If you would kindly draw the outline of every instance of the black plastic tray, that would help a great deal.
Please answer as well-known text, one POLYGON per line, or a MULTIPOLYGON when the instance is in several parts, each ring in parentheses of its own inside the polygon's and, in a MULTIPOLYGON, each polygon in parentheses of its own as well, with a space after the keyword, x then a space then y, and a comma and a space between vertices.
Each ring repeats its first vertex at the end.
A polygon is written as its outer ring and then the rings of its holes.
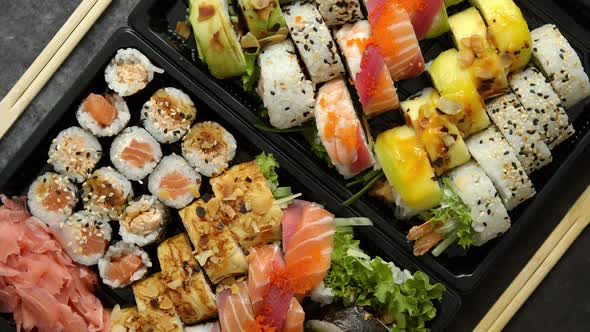
MULTIPOLYGON (((535 214, 534 204, 568 204, 560 201, 559 196, 546 194, 546 188, 560 186, 560 174, 567 171, 580 172, 586 169, 575 165, 576 157, 588 142, 583 140, 590 130, 590 111, 586 112, 590 100, 586 100, 568 111, 577 131, 576 135, 553 151, 554 162, 531 176, 538 193, 533 200, 523 205, 511 213, 513 228, 505 235, 479 248, 471 248, 468 253, 452 248, 438 258, 428 255, 416 258, 422 266, 440 275, 443 279, 462 292, 469 292, 475 287, 494 264, 508 244, 517 239, 523 227, 534 220, 542 220, 542 216, 535 214), (563 167, 567 160, 573 167, 563 167)), ((243 91, 239 82, 235 80, 218 80, 210 75, 205 65, 199 61, 192 38, 186 43, 174 34, 175 23, 186 16, 187 10, 185 2, 181 0, 168 1, 142 0, 129 16, 129 24, 157 48, 174 61, 193 79, 205 87, 238 116, 250 124, 268 122, 258 113, 261 103, 257 96, 243 91)), ((556 24, 579 54, 587 71, 590 69, 590 41, 587 31, 581 28, 550 0, 516 0, 532 29, 546 23, 556 24)), ((352 196, 343 179, 335 170, 329 168, 311 153, 307 143, 300 134, 281 134, 261 133, 278 147, 288 152, 291 159, 305 164, 306 170, 342 201, 352 196)), ((412 245, 404 238, 411 225, 407 222, 395 220, 392 207, 368 197, 364 197, 352 206, 355 211, 373 220, 395 245, 400 247, 407 255, 412 256, 412 245)), ((426 60, 431 60, 444 50, 453 47, 451 37, 447 34, 437 39, 420 43, 426 60)), ((397 83, 401 100, 431 84, 424 73, 421 77, 397 83)), ((370 121, 373 134, 389 129, 402 120, 398 112, 391 112, 370 121)), ((449 14, 466 8, 468 4, 452 7, 449 14)))
MULTIPOLYGON (((238 149, 234 163, 251 160, 262 151, 273 153, 280 164, 279 177, 282 184, 292 186, 294 192, 303 192, 303 198, 318 202, 337 215, 345 217, 355 215, 354 211, 341 206, 324 187, 309 177, 303 165, 296 165, 266 138, 257 135, 254 128, 226 111, 223 106, 166 60, 133 31, 124 27, 116 33, 96 56, 64 96, 50 112, 45 121, 39 124, 36 133, 23 145, 10 165, 0 171, 0 192, 10 195, 26 194, 27 187, 40 173, 50 169, 46 162, 47 152, 52 139, 62 130, 73 125, 77 125, 75 114, 78 105, 89 92, 105 92, 104 69, 119 48, 133 47, 141 51, 156 65, 164 69, 165 74, 158 74, 145 90, 126 99, 132 114, 130 125, 138 123, 140 107, 156 89, 166 86, 177 87, 188 93, 197 105, 197 121, 211 120, 219 122, 235 136, 238 143, 238 149)), ((396 249, 390 246, 384 235, 374 228, 364 228, 358 232, 363 248, 373 255, 378 255, 412 271, 417 271, 419 267, 396 249)), ((461 302, 459 296, 450 289, 445 294, 442 302, 438 305, 439 313, 432 323, 433 330, 442 330, 449 322, 458 310, 461 302)), ((114 290, 107 287, 102 287, 96 292, 105 306, 112 306, 117 303, 124 305, 135 302, 130 287, 114 290)), ((170 235, 183 231, 182 223, 174 212, 172 224, 166 232, 170 235)), ((147 248, 154 264, 150 272, 156 271, 158 267, 154 246, 147 248)), ((173 152, 179 153, 179 145, 163 145, 164 155, 173 152)), ((0 328, 10 320, 10 315, 3 315, 0 319, 0 328)), ((137 193, 146 192, 146 187, 133 183, 137 193)), ((108 139, 99 139, 104 148, 110 143, 108 139)), ((101 165, 108 163, 108 157, 102 157, 101 165)))

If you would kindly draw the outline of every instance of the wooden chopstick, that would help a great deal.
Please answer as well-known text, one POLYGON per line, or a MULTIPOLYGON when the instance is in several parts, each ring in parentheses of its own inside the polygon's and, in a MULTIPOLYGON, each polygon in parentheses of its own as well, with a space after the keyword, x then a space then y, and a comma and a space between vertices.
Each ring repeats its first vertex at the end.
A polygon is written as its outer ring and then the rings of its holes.
POLYGON ((108 6, 112 0, 83 0, 80 4, 25 73, 3 99, 0 103, 0 138, 6 133, 11 126, 58 69, 63 62, 108 6))
POLYGON ((489 331, 501 331, 539 285, 549 272, 569 248, 590 222, 590 187, 588 187, 547 239, 523 269, 479 323, 474 330, 478 332, 489 331))

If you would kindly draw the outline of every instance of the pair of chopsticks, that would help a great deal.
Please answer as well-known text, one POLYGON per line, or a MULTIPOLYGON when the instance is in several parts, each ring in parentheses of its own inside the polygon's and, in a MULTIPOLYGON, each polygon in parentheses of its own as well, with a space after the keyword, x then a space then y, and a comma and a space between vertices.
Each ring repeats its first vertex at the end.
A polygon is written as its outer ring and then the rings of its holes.
POLYGON ((4 135, 16 120, 45 85, 76 46, 79 42, 101 15, 111 2, 113 0, 83 0, 80 4, 40 54, 0 103, 0 138, 4 135))
POLYGON ((494 331, 501 331, 507 324, 560 259, 586 227, 590 224, 590 186, 585 191, 523 269, 475 328, 475 332, 494 331))

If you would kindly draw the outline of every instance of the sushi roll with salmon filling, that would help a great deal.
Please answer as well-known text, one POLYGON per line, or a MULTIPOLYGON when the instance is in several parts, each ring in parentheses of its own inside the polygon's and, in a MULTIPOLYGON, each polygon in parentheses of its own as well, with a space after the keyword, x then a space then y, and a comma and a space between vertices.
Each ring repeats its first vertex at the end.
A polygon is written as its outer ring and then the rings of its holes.
POLYGON ((51 172, 47 172, 36 179, 31 185, 28 191, 28 207, 32 215, 48 225, 56 225, 65 221, 72 213, 74 207, 78 202, 76 186, 69 181, 67 177, 51 172))
POLYGON ((228 167, 229 163, 235 156, 237 145, 235 138, 227 130, 217 123, 208 121, 194 125, 184 138, 182 144, 182 152, 189 164, 195 168, 197 172, 208 177, 216 176, 222 173, 228 167))
POLYGON ((56 230, 56 236, 69 257, 76 262, 83 265, 89 266, 97 264, 104 255, 111 237, 112 230, 107 220, 96 213, 84 210, 75 213, 68 218, 65 223, 61 223, 56 230))
POLYGON ((196 198, 200 197, 201 175, 190 166, 185 159, 180 156, 174 155, 164 157, 148 178, 148 187, 151 193, 167 206, 179 209, 186 206, 196 198))
POLYGON ((119 242, 110 246, 104 256, 99 260, 98 265, 99 273, 103 283, 113 288, 118 288, 127 286, 134 282, 143 278, 152 264, 147 253, 138 247, 124 242, 119 242))
POLYGON ((180 90, 172 87, 160 89, 153 94, 149 101, 145 103, 141 112, 141 120, 143 125, 154 138, 161 143, 174 143, 181 139, 187 132, 196 116, 197 111, 193 102, 189 96, 180 90))
POLYGON ((165 227, 168 222, 170 217, 168 208, 165 206, 153 196, 143 195, 129 203, 119 220, 119 232, 124 242, 137 245, 141 247, 158 241, 163 235, 165 231, 165 227))
POLYGON ((98 140, 87 131, 77 127, 71 127, 59 133, 57 137, 53 140, 48 153, 49 158, 48 163, 52 165, 56 171, 79 183, 86 180, 102 156, 102 149, 98 140))
POLYGON ((111 161, 118 171, 130 180, 141 180, 151 173, 163 156, 159 143, 144 129, 139 127, 130 127, 115 138, 111 145, 110 154, 111 161))
POLYGON ((89 131, 96 136, 101 137, 112 136, 117 134, 123 130, 129 121, 130 117, 130 113, 127 105, 124 99, 115 93, 107 93, 103 95, 91 93, 84 100, 77 110, 76 116, 80 126, 89 131))
POLYGON ((164 70, 153 65, 147 57, 137 50, 132 48, 118 50, 116 55, 105 69, 105 80, 110 89, 114 91, 123 97, 132 95, 140 91, 146 87, 148 83, 152 81, 155 73, 163 73, 164 70))
POLYGON ((359 0, 316 0, 318 8, 328 27, 330 28, 342 25, 346 23, 352 23, 362 19, 363 17, 359 0))
POLYGON ((343 79, 339 78, 331 81, 323 85, 318 92, 318 98, 316 102, 316 111, 315 116, 319 137, 331 160, 341 175, 348 179, 373 166, 375 162, 373 155, 369 146, 367 138, 360 120, 357 115, 350 95, 343 79))
POLYGON ((128 202, 132 199, 134 194, 131 183, 120 173, 110 167, 103 167, 93 172, 91 176, 82 186, 83 191, 82 198, 86 209, 95 212, 104 218, 113 220, 117 220, 124 210, 128 202))

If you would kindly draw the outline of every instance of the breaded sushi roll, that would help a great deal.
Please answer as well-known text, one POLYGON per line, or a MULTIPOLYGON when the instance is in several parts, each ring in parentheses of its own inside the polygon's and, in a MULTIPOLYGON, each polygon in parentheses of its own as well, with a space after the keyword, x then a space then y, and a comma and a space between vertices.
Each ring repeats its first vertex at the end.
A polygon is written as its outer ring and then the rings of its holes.
POLYGON ((566 112, 561 105, 561 101, 549 82, 536 67, 532 66, 519 73, 513 74, 510 80, 510 86, 522 105, 526 110, 528 116, 546 144, 552 149, 573 135, 575 130, 566 112))
POLYGON ((187 94, 176 88, 170 87, 157 90, 144 105, 141 111, 141 120, 143 125, 152 136, 161 143, 174 143, 181 139, 189 129, 193 120, 195 119, 197 111, 193 102, 187 94))
POLYGON ((148 326, 155 331, 178 332, 184 331, 183 325, 175 308, 175 304, 168 295, 168 288, 163 279, 160 272, 158 272, 137 283, 133 284, 133 292, 139 313, 143 316, 151 317, 154 323, 153 325, 148 326))
POLYGON ((48 163, 52 165, 56 171, 67 176, 74 181, 80 183, 84 181, 91 173, 102 156, 102 149, 98 140, 87 131, 78 127, 71 127, 60 132, 57 137, 53 140, 48 153, 49 158, 48 163))
POLYGON ((259 55, 258 62, 260 69, 260 77, 257 88, 257 92, 262 99, 264 106, 267 108, 271 125, 280 129, 284 129, 299 126, 313 117, 315 100, 313 83, 306 78, 301 67, 291 40, 286 40, 279 43, 266 46, 259 55))
POLYGON ((93 172, 89 179, 82 185, 83 192, 82 197, 83 202, 86 209, 97 213, 104 218, 115 220, 122 214, 127 204, 133 197, 134 193, 131 183, 120 173, 110 167, 102 167, 93 172))
POLYGON ((516 96, 512 92, 490 101, 486 106, 489 116, 506 139, 526 172, 528 174, 540 169, 552 161, 552 156, 548 147, 542 139, 532 121, 528 116, 527 112, 519 102, 516 96))
POLYGON ((148 188, 152 194, 167 206, 179 209, 184 207, 200 196, 199 190, 202 182, 201 175, 192 168, 185 159, 180 156, 174 155, 170 155, 163 158, 148 178, 148 188))
POLYGON ((359 0, 316 0, 319 10, 327 25, 330 28, 342 25, 346 23, 352 23, 362 19, 363 17, 359 0))
POLYGON ((155 73, 163 73, 164 70, 153 65, 148 58, 136 49, 132 48, 118 50, 116 55, 105 69, 105 80, 110 89, 114 91, 123 97, 132 95, 140 91, 146 87, 148 83, 152 81, 155 73))
POLYGON ((198 173, 208 177, 216 176, 222 173, 228 166, 235 155, 237 147, 236 141, 232 134, 216 122, 208 121, 194 125, 183 139, 182 144, 182 154, 191 166, 195 168, 198 173))
POLYGON ((98 265, 99 273, 103 283, 113 288, 119 288, 127 286, 143 278, 152 264, 147 253, 138 247, 124 242, 119 242, 110 246, 104 256, 99 260, 98 265))
POLYGON ((109 318, 110 326, 110 332, 128 332, 141 331, 144 326, 151 326, 151 324, 144 322, 136 307, 121 308, 118 303, 113 309, 110 314, 109 318))
POLYGON ((213 318, 217 315, 217 306, 215 300, 215 296, 206 278, 197 261, 193 255, 193 251, 189 237, 186 233, 182 233, 174 237, 168 239, 159 245, 157 249, 157 253, 162 271, 162 278, 168 287, 168 294, 171 298, 182 321, 186 324, 194 324, 208 319, 213 318))
POLYGON ((532 31, 531 33, 533 40, 533 58, 535 62, 548 78, 553 88, 562 100, 562 104, 566 109, 575 105, 590 95, 590 82, 588 77, 576 52, 554 24, 547 24, 532 31))
POLYGON ((350 178, 373 166, 375 161, 361 122, 356 113, 353 102, 343 78, 338 78, 324 84, 319 90, 315 110, 316 123, 320 139, 337 171, 346 178, 350 178))
POLYGON ((111 239, 112 231, 107 219, 105 219, 96 213, 86 210, 82 210, 71 215, 65 222, 54 228, 54 233, 62 246, 70 258, 77 263, 88 266, 97 264, 104 255, 109 243, 111 239))
POLYGON ((145 129, 138 127, 131 127, 126 129, 113 140, 110 151, 110 159, 115 168, 130 180, 141 180, 151 173, 163 156, 160 145, 145 129))
POLYGON ((344 68, 339 55, 336 45, 328 28, 315 4, 306 2, 297 2, 284 8, 284 16, 292 38, 299 51, 299 55, 304 62, 313 83, 318 84, 328 81, 344 74, 344 68))
POLYGON ((100 137, 112 136, 118 134, 128 124, 130 117, 130 113, 125 100, 116 93, 105 93, 105 95, 90 93, 84 100, 77 110, 76 117, 81 127, 89 131, 94 135, 100 137))
POLYGON ((130 202, 119 219, 119 232, 124 242, 137 245, 141 247, 158 241, 163 235, 165 231, 165 227, 169 221, 170 216, 168 208, 158 201, 156 197, 148 195, 143 195, 130 202))
POLYGON ((56 225, 65 221, 72 213, 74 208, 78 201, 77 193, 77 189, 75 185, 69 181, 67 177, 53 172, 47 172, 36 179, 29 188, 27 196, 28 200, 28 207, 31 214, 47 225, 56 225))
POLYGON ((536 192, 531 181, 514 153, 508 143, 495 127, 490 127, 484 131, 473 136, 467 139, 466 143, 471 154, 493 182, 507 210, 510 211, 521 203, 534 196, 536 192))

